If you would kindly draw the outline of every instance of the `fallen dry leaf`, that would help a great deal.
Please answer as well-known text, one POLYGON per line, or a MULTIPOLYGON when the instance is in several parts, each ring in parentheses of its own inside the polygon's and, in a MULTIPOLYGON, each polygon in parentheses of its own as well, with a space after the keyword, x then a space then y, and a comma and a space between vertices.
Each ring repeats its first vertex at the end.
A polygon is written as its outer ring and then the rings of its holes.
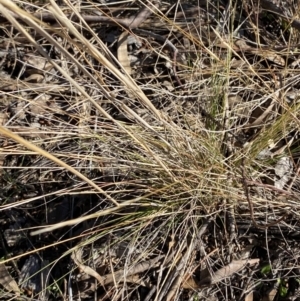
POLYGON ((6 290, 10 292, 12 291, 18 295, 19 297, 20 293, 20 290, 18 285, 14 279, 12 277, 8 271, 6 266, 4 264, 0 264, 0 283, 4 288, 6 290))
POLYGON ((206 277, 199 282, 199 286, 205 285, 209 285, 217 283, 226 278, 230 277, 245 267, 247 264, 251 266, 259 262, 259 259, 247 259, 243 260, 234 260, 229 264, 216 271, 214 274, 206 277))

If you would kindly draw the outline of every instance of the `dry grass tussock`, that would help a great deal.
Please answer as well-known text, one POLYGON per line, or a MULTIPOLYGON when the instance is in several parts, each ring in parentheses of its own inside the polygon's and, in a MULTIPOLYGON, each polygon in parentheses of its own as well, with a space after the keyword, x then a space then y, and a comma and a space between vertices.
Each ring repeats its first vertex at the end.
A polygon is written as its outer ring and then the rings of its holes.
POLYGON ((294 0, 226 1, 217 0, 117 1, 23 1, 0 0, 0 135, 1 192, 0 213, 1 233, 0 296, 1 300, 243 300, 297 300, 299 285, 299 133, 299 63, 300 27, 298 2, 294 0))

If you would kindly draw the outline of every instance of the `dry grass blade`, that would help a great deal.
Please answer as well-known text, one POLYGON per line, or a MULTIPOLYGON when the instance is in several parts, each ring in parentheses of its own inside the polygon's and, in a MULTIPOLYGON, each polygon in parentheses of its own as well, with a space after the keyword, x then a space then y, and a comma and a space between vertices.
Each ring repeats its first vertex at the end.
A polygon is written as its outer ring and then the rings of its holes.
POLYGON ((92 181, 79 172, 75 169, 56 157, 46 151, 17 135, 1 126, 0 127, 0 133, 8 138, 12 139, 17 142, 21 144, 27 148, 45 157, 68 170, 72 173, 80 178, 87 183, 97 191, 102 194, 115 205, 118 207, 119 205, 117 201, 116 201, 92 181))
MULTIPOLYGON (((32 236, 37 235, 44 233, 50 232, 54 230, 62 228, 68 226, 72 226, 89 220, 116 213, 122 209, 132 206, 142 207, 144 205, 141 201, 144 197, 145 196, 141 197, 138 197, 138 198, 123 202, 119 204, 115 207, 104 210, 91 214, 74 219, 63 222, 58 223, 53 225, 49 225, 44 228, 39 230, 33 231, 30 233, 32 236)), ((151 220, 153 218, 157 215, 163 215, 162 211, 161 213, 156 213, 152 215, 147 216, 147 219, 151 220)))

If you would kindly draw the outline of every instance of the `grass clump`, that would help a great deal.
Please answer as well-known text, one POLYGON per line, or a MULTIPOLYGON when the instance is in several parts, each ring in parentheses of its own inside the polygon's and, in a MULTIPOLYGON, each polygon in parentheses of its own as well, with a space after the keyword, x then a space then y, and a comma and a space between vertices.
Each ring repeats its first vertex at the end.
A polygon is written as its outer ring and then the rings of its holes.
POLYGON ((211 1, 182 3, 178 1, 134 3, 112 2, 50 3, 0 0, 2 26, 0 106, 1 164, 0 220, 2 229, 1 274, 10 284, 0 281, 3 299, 68 300, 92 299, 103 300, 241 300, 295 297, 298 289, 297 275, 298 187, 298 49, 298 9, 292 2, 280 8, 265 0, 254 5, 232 1, 211 1), (288 279, 289 289, 275 287, 278 279, 288 279), (261 270, 266 265, 273 273, 262 275, 261 270), (265 284, 262 277, 269 277, 265 284))

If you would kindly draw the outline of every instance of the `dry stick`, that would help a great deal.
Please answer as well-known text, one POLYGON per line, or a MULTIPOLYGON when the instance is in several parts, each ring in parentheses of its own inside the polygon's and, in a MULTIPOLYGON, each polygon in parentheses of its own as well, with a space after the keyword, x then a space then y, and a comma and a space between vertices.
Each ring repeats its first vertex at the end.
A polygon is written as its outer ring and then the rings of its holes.
POLYGON ((247 181, 246 176, 244 162, 244 157, 242 160, 241 170, 242 172, 242 178, 243 184, 245 191, 246 197, 249 207, 251 219, 253 223, 256 228, 264 229, 264 230, 272 226, 274 226, 281 222, 288 214, 289 213, 284 214, 284 216, 273 222, 268 224, 262 225, 258 224, 255 219, 254 216, 254 211, 252 202, 250 198, 248 185, 249 181, 247 181))

